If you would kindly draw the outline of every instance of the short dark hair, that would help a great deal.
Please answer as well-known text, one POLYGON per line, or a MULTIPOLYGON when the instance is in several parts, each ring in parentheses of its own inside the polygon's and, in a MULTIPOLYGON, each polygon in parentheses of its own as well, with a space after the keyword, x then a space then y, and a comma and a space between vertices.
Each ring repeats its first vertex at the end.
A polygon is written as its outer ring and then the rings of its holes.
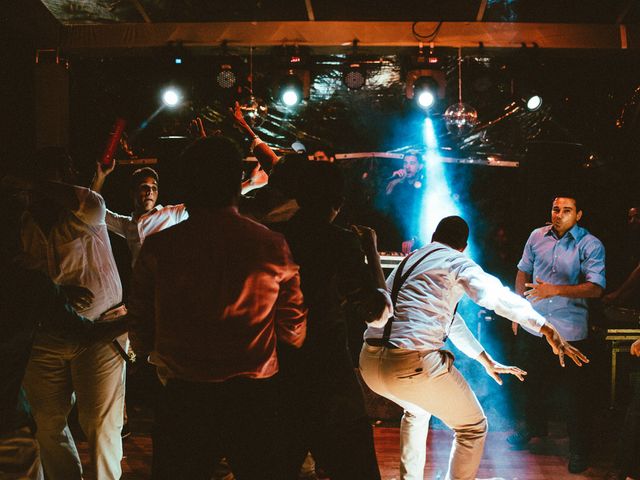
POLYGON ((342 171, 337 165, 327 162, 308 162, 304 167, 298 182, 298 188, 296 194, 296 199, 301 208, 320 209, 337 208, 341 207, 344 201, 345 180, 342 171))
POLYGON ((182 177, 185 189, 185 204, 189 207, 223 207, 233 205, 240 193, 243 168, 243 157, 236 143, 227 137, 219 136, 198 139, 184 150, 181 156, 182 177))
POLYGON ((425 163, 425 160, 423 156, 420 152, 408 152, 403 155, 403 160, 408 157, 414 157, 417 159, 418 163, 423 164, 425 163))
POLYGON ((432 240, 451 246, 452 248, 459 249, 466 247, 469 234, 469 226, 465 220, 458 216, 449 216, 440 221, 433 235, 432 240))
POLYGON ((40 179, 48 179, 58 174, 63 176, 74 166, 73 161, 65 147, 56 146, 47 146, 37 150, 33 156, 31 163, 31 169, 34 177, 40 179))
POLYGON ((130 188, 133 190, 139 186, 143 179, 151 177, 155 179, 156 183, 159 183, 159 177, 157 172, 153 168, 147 167, 143 167, 134 171, 131 178, 130 183, 130 188))
POLYGON ((579 212, 581 210, 582 204, 579 194, 577 192, 570 190, 566 191, 560 191, 554 195, 552 199, 552 203, 558 198, 566 198, 574 200, 576 208, 576 212, 579 212))

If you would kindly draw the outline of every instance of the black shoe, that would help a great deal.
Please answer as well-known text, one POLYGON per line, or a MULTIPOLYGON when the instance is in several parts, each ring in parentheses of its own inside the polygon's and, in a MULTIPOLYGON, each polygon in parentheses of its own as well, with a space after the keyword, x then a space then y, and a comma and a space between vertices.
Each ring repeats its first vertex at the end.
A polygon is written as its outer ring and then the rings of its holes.
POLYGON ((587 456, 583 454, 572 453, 569 460, 568 467, 568 471, 575 474, 583 472, 589 467, 587 456))

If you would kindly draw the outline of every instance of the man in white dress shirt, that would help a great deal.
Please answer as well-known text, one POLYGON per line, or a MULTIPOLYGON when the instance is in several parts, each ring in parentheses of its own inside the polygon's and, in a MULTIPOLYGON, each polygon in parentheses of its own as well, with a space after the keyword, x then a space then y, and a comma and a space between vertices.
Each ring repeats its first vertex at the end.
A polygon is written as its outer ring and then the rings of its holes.
MULTIPOLYGON (((134 206, 134 210, 131 215, 120 215, 107 209, 106 223, 109 231, 125 238, 132 256, 132 266, 134 265, 145 238, 150 235, 170 227, 187 219, 188 214, 184 204, 164 206, 156 204, 158 197, 158 184, 159 178, 157 172, 148 166, 137 170, 132 174, 130 190, 134 206)), ((100 193, 106 178, 115 168, 115 161, 109 166, 105 167, 98 163, 96 167, 96 173, 91 186, 92 191, 100 193)))
POLYGON ((385 325, 369 324, 364 336, 365 342, 360 357, 360 366, 364 380, 373 391, 395 402, 405 409, 401 425, 401 480, 423 479, 429 419, 433 413, 455 431, 455 438, 450 457, 447 479, 475 480, 482 455, 487 429, 486 417, 472 390, 453 364, 453 355, 442 348, 448 337, 460 350, 483 365, 489 375, 501 384, 499 374, 512 374, 523 380, 525 372, 515 367, 502 365, 491 358, 471 333, 460 315, 456 313, 457 304, 465 293, 478 304, 544 335, 563 366, 565 354, 577 364, 588 361, 584 355, 565 341, 551 324, 538 314, 526 300, 511 292, 494 277, 486 273, 474 262, 462 253, 466 248, 469 230, 463 218, 455 216, 442 219, 433 236, 432 242, 408 257, 386 280, 394 305, 394 314, 385 325))
MULTIPOLYGON (((73 405, 77 403, 80 424, 87 437, 95 477, 101 480, 118 480, 121 476, 122 443, 120 437, 123 421, 125 363, 110 341, 100 341, 88 347, 63 331, 41 331, 37 332, 23 384, 38 427, 36 436, 40 445, 42 461, 47 478, 51 480, 81 480, 82 465, 66 419, 73 405)), ((34 163, 39 180, 27 183, 24 188, 33 191, 28 211, 22 217, 21 240, 27 266, 41 271, 62 288, 77 286, 90 290, 92 294, 89 306, 76 307, 82 315, 93 321, 98 320, 103 313, 122 302, 122 287, 111 249, 105 222, 106 210, 102 196, 88 189, 73 184, 74 172, 72 160, 61 148, 49 147, 39 152, 34 163)))

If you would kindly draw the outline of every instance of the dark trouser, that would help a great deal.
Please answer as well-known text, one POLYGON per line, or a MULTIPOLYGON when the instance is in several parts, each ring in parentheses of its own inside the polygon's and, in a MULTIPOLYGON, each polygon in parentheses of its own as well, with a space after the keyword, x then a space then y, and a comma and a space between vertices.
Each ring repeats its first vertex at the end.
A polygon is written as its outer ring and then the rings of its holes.
POLYGON ((274 379, 256 379, 236 378, 224 382, 216 383, 195 383, 171 379, 162 392, 153 433, 153 455, 152 478, 158 480, 209 480, 220 457, 226 455, 237 480, 278 479, 276 471, 278 461, 274 436, 276 424, 276 385, 274 379))
MULTIPOLYGON (((618 451, 617 465, 621 472, 636 479, 640 474, 640 368, 636 368, 636 371, 630 375, 633 392, 630 404, 628 405, 622 429, 618 451)), ((640 367, 640 360, 635 360, 637 367, 640 367)))
MULTIPOLYGON (((561 367, 557 356, 553 354, 550 347, 544 338, 531 335, 521 330, 518 335, 518 350, 520 362, 518 366, 524 369, 528 373, 523 384, 526 428, 535 435, 546 431, 545 401, 549 396, 553 387, 558 388, 566 402, 566 417, 571 453, 587 455, 588 451, 593 402, 591 368, 588 363, 578 368, 569 357, 565 357, 565 368, 561 367)), ((589 340, 569 342, 589 357, 590 354, 589 340)))
POLYGON ((326 471, 332 480, 379 480, 380 476, 374 446, 372 429, 365 410, 362 390, 354 371, 344 336, 338 334, 326 342, 310 342, 298 351, 280 351, 281 365, 281 409, 290 415, 282 424, 281 443, 286 449, 284 479, 297 479, 299 470, 307 452, 311 451, 318 464, 326 471))

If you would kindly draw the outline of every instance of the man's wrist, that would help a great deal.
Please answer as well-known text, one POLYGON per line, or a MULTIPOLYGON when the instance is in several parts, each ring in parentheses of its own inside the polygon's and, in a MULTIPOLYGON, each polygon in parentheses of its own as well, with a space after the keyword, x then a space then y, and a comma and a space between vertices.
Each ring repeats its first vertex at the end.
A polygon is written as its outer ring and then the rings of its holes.
POLYGON ((540 329, 540 333, 546 337, 548 337, 553 336, 556 331, 555 327, 550 323, 546 320, 545 322, 540 329))

